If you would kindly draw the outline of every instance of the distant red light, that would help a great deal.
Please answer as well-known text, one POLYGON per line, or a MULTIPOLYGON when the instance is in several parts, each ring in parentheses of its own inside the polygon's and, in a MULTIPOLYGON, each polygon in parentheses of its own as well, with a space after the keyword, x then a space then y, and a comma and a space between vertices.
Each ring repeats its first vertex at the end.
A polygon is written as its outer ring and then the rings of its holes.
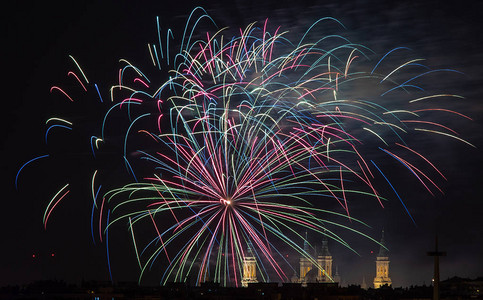
POLYGON ((36 255, 34 254, 32 254, 32 258, 36 258, 36 255))
POLYGON ((52 252, 51 257, 54 257, 56 255, 53 253, 52 252))

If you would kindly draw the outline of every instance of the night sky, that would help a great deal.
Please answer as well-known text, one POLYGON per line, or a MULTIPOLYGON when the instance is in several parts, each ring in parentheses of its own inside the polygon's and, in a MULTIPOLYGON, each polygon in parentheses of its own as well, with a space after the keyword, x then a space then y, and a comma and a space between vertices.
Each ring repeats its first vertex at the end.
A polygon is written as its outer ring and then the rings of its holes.
MULTIPOLYGON (((94 108, 69 109, 64 100, 53 96, 49 91, 52 85, 66 85, 66 73, 74 67, 68 55, 73 55, 101 89, 115 84, 120 58, 124 58, 136 65, 155 73, 145 44, 157 41, 156 16, 160 17, 163 29, 171 27, 176 35, 182 35, 184 21, 195 5, 184 1, 167 4, 162 1, 144 1, 139 4, 121 4, 104 2, 100 5, 74 3, 70 4, 37 2, 32 5, 18 1, 2 20, 7 31, 7 40, 2 43, 7 52, 2 57, 5 82, 2 105, 2 204, 0 262, 0 286, 25 283, 41 279, 59 279, 76 283, 83 279, 109 280, 104 244, 94 244, 90 236, 90 191, 90 174, 85 181, 83 174, 89 169, 82 163, 89 150, 79 144, 79 151, 52 167, 46 162, 35 163, 23 170, 18 182, 19 191, 15 191, 15 177, 20 167, 31 158, 53 151, 60 151, 55 143, 45 145, 45 120, 55 116, 65 116, 84 122, 100 117, 94 108), (43 229, 42 216, 48 202, 64 181, 60 170, 70 168, 68 177, 72 182, 72 196, 55 210, 47 229, 43 229)), ((434 68, 451 68, 465 74, 433 82, 436 90, 444 86, 453 93, 464 96, 452 108, 474 119, 452 124, 461 137, 473 144, 475 148, 448 138, 437 137, 421 141, 417 148, 429 156, 449 179, 437 181, 445 193, 432 196, 412 181, 400 185, 406 188, 399 191, 417 224, 412 222, 397 199, 392 199, 384 209, 372 203, 366 205, 354 204, 354 211, 372 226, 368 233, 378 240, 383 227, 391 261, 390 272, 394 287, 430 283, 432 276, 432 259, 425 254, 434 248, 434 237, 438 233, 441 249, 448 253, 441 260, 441 279, 456 276, 473 278, 483 275, 483 198, 480 194, 483 181, 483 41, 480 33, 482 5, 472 1, 443 4, 438 1, 421 1, 417 3, 384 1, 294 1, 248 1, 236 0, 229 6, 222 1, 202 4, 220 27, 242 28, 254 21, 263 22, 267 17, 270 23, 296 33, 304 30, 320 17, 334 17, 346 26, 344 36, 381 54, 400 46, 411 48, 414 56, 426 58, 426 64, 434 68)), ((344 284, 361 284, 363 276, 370 285, 376 271, 374 262, 378 247, 367 240, 348 235, 347 240, 359 253, 359 256, 329 241, 329 247, 344 284)), ((112 257, 114 281, 137 281, 138 272, 132 246, 127 238, 126 243, 114 244, 116 254, 112 257)), ((112 235, 119 235, 120 242, 127 231, 119 230, 112 235)), ((145 283, 157 282, 154 276, 145 283)), ((308 237, 314 241, 320 237, 308 237)))

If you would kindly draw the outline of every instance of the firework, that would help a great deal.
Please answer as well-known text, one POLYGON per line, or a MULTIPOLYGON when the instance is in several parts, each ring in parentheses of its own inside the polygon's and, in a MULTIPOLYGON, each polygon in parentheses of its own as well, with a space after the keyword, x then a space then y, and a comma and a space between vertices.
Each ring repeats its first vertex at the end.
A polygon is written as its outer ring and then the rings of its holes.
MULTIPOLYGON (((452 70, 431 70, 421 64, 421 59, 409 59, 390 69, 384 63, 395 53, 409 50, 397 47, 375 62, 368 60, 373 55, 369 49, 336 35, 314 38, 315 28, 326 22, 339 22, 330 18, 320 19, 296 42, 290 41, 280 27, 270 32, 268 21, 251 24, 234 35, 227 29, 216 29, 199 35, 195 26, 203 20, 215 23, 198 7, 190 15, 178 50, 171 56, 169 42, 175 38, 169 29, 164 40, 158 23, 158 43, 147 44, 153 65, 169 76, 162 84, 153 82, 138 68, 123 59, 125 66, 119 70, 119 83, 109 89, 110 100, 104 101, 97 85, 92 87, 77 62, 73 59, 81 76, 68 72, 85 92, 94 89, 106 112, 100 123, 100 133, 90 136, 90 147, 94 157, 101 155, 106 143, 114 144, 133 182, 106 192, 101 191, 99 169, 92 170, 92 210, 91 225, 93 239, 108 242, 108 231, 115 223, 128 224, 140 270, 140 278, 157 265, 163 265, 161 282, 184 281, 193 275, 198 283, 208 280, 239 286, 248 245, 255 253, 258 271, 263 281, 288 280, 286 273, 291 266, 282 254, 288 249, 310 259, 311 255, 302 248, 303 232, 308 231, 327 236, 352 250, 339 233, 348 230, 377 242, 350 224, 366 224, 351 215, 350 202, 362 198, 379 202, 381 206, 391 195, 380 195, 378 185, 387 183, 412 218, 389 178, 370 154, 376 151, 384 154, 384 160, 400 164, 431 193, 440 189, 432 176, 444 177, 434 164, 408 145, 407 137, 415 132, 441 134, 464 142, 452 128, 426 120, 433 114, 442 113, 468 118, 458 113, 442 108, 421 108, 421 103, 438 98, 462 98, 451 94, 428 95, 417 81, 438 71, 457 72, 452 70), (123 139, 106 138, 106 131, 123 128, 123 139), (135 171, 139 159, 148 166, 147 175, 135 171), (119 116, 123 118, 124 127, 118 125, 119 116), (385 107, 389 97, 391 110, 385 107), (414 69, 425 70, 415 75, 414 69), (146 239, 147 231, 154 233, 146 239)), ((45 227, 56 205, 69 193, 68 183, 50 201, 44 215, 45 227)), ((70 129, 76 125, 64 119, 52 119, 46 135, 55 127, 70 129)), ((74 102, 74 97, 55 85, 51 90, 74 102)))

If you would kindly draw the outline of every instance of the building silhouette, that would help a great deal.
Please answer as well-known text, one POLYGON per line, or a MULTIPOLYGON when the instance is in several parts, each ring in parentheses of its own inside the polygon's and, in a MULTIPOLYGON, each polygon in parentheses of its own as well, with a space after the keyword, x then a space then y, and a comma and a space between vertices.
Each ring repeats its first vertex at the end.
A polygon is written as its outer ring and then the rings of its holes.
POLYGON ((307 281, 309 281, 308 275, 311 270, 313 265, 312 261, 313 259, 309 256, 310 250, 309 244, 307 238, 307 232, 305 232, 305 236, 304 245, 303 247, 305 255, 302 255, 299 260, 299 266, 300 270, 299 275, 298 282, 304 284, 302 285, 306 285, 307 281))
POLYGON ((249 282, 250 283, 256 283, 258 282, 256 272, 257 265, 256 264, 256 259, 252 249, 251 243, 248 243, 247 248, 247 250, 243 259, 243 275, 242 280, 241 282, 243 287, 248 287, 249 282))
POLYGON ((391 286, 392 282, 389 276, 389 263, 390 263, 388 255, 388 251, 385 246, 384 233, 383 229, 380 244, 381 244, 377 258, 376 263, 376 275, 374 279, 374 288, 379 288, 385 285, 391 286))
POLYGON ((340 284, 341 284, 341 278, 338 271, 338 267, 336 264, 335 271, 335 275, 333 277, 334 282, 336 282, 340 284))
MULTIPOLYGON (((319 251, 315 250, 313 255, 311 255, 311 251, 306 232, 306 236, 304 242, 304 254, 299 259, 299 277, 294 274, 291 281, 294 283, 300 283, 304 286, 307 286, 307 283, 334 283, 333 272, 333 259, 328 247, 328 240, 326 236, 323 237, 322 246, 319 251)), ((339 281, 340 277, 337 271, 337 277, 339 281)))
POLYGON ((326 236, 324 236, 322 242, 322 248, 320 252, 317 257, 317 262, 319 266, 318 270, 318 274, 317 278, 318 282, 333 282, 332 273, 332 257, 329 251, 328 246, 328 241, 326 236))

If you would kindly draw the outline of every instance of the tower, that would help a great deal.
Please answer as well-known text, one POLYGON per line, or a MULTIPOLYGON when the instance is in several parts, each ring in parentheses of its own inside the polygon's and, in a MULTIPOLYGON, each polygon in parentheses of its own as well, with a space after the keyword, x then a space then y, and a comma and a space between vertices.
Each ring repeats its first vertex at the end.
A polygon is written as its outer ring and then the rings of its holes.
POLYGON ((309 252, 309 245, 307 239, 307 232, 305 232, 304 249, 304 255, 301 256, 299 261, 300 267, 300 274, 299 272, 300 277, 300 281, 302 284, 306 284, 306 276, 308 272, 312 269, 312 263, 310 259, 308 258, 309 252))
POLYGON ((243 259, 243 270, 242 285, 243 287, 247 287, 249 282, 250 283, 256 283, 258 282, 256 274, 256 259, 254 254, 252 250, 251 243, 249 242, 247 247, 247 251, 243 259))
POLYGON ((377 257, 376 264, 376 276, 374 279, 374 288, 379 288, 384 285, 390 285, 392 284, 391 280, 389 276, 389 264, 390 262, 388 256, 388 251, 385 245, 384 234, 384 230, 382 231, 381 246, 377 257))
POLYGON ((334 282, 338 283, 340 287, 341 285, 341 278, 339 274, 338 267, 336 264, 335 269, 335 274, 333 278, 334 282))
POLYGON ((322 241, 322 248, 317 258, 317 262, 320 268, 319 267, 317 279, 320 282, 333 282, 332 275, 332 257, 329 251, 328 246, 328 241, 326 236, 325 235, 322 241))
POLYGON ((433 288, 433 300, 438 300, 440 299, 439 294, 439 283, 440 279, 439 272, 439 257, 441 256, 445 256, 447 252, 444 252, 438 251, 438 238, 436 235, 435 242, 435 251, 428 252, 428 255, 434 257, 434 267, 433 288))
POLYGON ((361 287, 362 289, 367 290, 367 285, 364 275, 362 278, 362 282, 361 287))

